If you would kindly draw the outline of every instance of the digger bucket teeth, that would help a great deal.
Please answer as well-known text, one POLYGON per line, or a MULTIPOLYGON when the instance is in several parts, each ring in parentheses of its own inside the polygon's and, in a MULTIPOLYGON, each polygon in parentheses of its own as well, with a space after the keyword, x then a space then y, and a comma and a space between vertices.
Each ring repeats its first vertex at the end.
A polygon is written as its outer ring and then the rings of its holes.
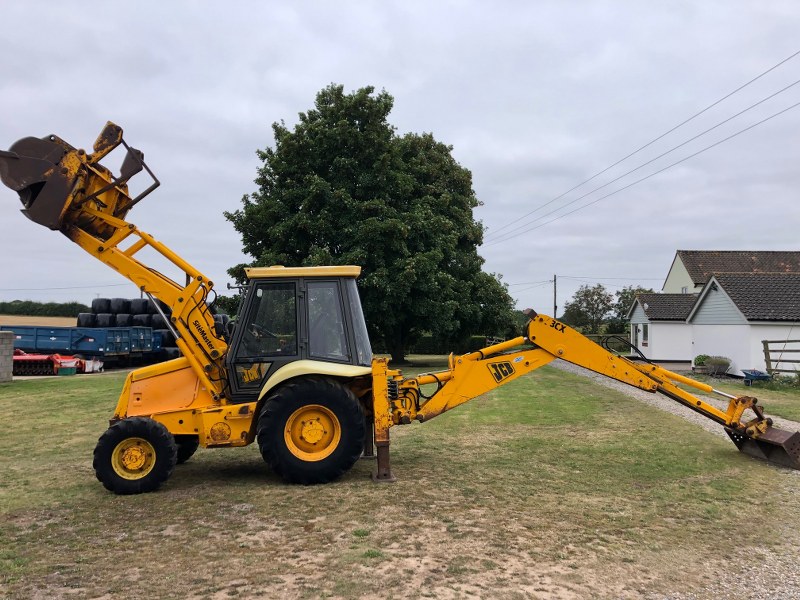
POLYGON ((800 470, 800 432, 787 431, 774 427, 770 427, 755 439, 741 432, 726 428, 726 432, 741 452, 753 457, 786 467, 800 470))
POLYGON ((5 185, 18 193, 23 206, 22 212, 33 221, 54 230, 58 230, 69 204, 69 195, 74 181, 58 166, 63 157, 71 149, 65 144, 59 143, 53 135, 42 139, 31 137, 24 138, 13 144, 8 152, 0 152, 0 179, 5 185))

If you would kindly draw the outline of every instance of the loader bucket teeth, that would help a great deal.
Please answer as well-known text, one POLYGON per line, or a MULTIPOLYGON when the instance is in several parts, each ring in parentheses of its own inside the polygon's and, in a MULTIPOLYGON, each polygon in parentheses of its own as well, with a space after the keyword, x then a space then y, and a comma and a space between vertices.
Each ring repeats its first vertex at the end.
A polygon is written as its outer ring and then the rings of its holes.
POLYGON ((800 432, 787 431, 774 427, 770 427, 756 438, 750 437, 743 433, 726 428, 726 432, 741 452, 753 457, 786 467, 800 470, 800 432))
POLYGON ((64 215, 69 205, 69 196, 74 180, 64 173, 59 164, 69 148, 56 142, 53 136, 42 139, 31 137, 21 139, 11 146, 9 152, 0 152, 0 179, 5 185, 18 193, 23 206, 22 212, 33 221, 54 230, 59 230, 64 215))

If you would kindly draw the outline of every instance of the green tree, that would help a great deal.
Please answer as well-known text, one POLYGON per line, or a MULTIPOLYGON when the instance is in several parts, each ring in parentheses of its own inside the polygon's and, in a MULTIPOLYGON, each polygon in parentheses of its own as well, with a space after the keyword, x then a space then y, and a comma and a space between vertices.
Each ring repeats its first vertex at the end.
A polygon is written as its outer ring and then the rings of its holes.
POLYGON ((613 308, 613 297, 601 283, 593 286, 582 285, 575 293, 570 301, 565 304, 562 320, 572 326, 585 328, 587 333, 598 333, 606 317, 613 308))
POLYGON ((654 289, 638 286, 627 286, 615 292, 615 298, 611 316, 608 321, 608 325, 607 329, 608 333, 624 333, 627 329, 628 322, 627 315, 628 311, 633 304, 637 294, 642 293, 654 293, 654 289))
MULTIPOLYGON (((408 346, 424 332, 455 343, 473 333, 504 335, 513 328, 512 301, 500 279, 481 271, 483 260, 476 251, 484 233, 481 225, 473 219, 472 211, 479 203, 472 188, 471 173, 453 159, 450 147, 435 140, 431 133, 398 135, 387 119, 394 103, 390 94, 366 87, 346 95, 341 85, 331 85, 318 93, 313 109, 299 115, 299 123, 290 130, 283 122, 273 124, 275 147, 259 151, 258 190, 243 197, 241 210, 225 214, 242 237, 244 252, 254 258, 253 265, 309 266, 327 264, 355 264, 363 267, 360 283, 362 302, 372 338, 383 342, 395 361, 402 361, 408 346)), ((230 269, 232 275, 242 281, 244 264, 230 269)))

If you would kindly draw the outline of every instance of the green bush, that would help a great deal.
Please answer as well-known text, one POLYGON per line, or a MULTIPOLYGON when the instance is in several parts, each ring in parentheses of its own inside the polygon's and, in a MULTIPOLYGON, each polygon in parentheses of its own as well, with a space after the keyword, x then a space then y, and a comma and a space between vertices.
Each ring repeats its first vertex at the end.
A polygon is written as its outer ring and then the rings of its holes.
POLYGON ((721 375, 725 373, 730 366, 731 362, 729 358, 721 356, 711 356, 706 358, 704 363, 708 368, 710 375, 721 375))
POLYGON ((710 358, 712 358, 708 355, 704 354, 698 354, 694 359, 694 366, 704 366, 708 363, 705 362, 710 358))
POLYGON ((0 314, 10 315, 33 316, 43 316, 76 317, 79 313, 91 311, 89 307, 78 302, 56 303, 51 302, 45 303, 27 300, 15 300, 8 302, 0 302, 0 314))

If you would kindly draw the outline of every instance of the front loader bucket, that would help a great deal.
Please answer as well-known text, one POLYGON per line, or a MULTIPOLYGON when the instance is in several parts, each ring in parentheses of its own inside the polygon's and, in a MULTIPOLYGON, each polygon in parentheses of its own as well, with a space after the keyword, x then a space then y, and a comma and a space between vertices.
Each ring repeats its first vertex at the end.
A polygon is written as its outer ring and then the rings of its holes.
POLYGON ((70 176, 67 169, 59 165, 71 148, 53 136, 41 139, 32 137, 24 138, 13 144, 8 152, 0 152, 0 179, 5 185, 18 193, 23 206, 22 212, 33 221, 54 230, 58 230, 69 205, 69 196, 74 184, 75 175, 70 176))
POLYGON ((770 427, 756 438, 750 437, 742 433, 726 427, 726 432, 741 452, 756 458, 787 467, 800 470, 800 432, 792 432, 773 427, 770 427))

